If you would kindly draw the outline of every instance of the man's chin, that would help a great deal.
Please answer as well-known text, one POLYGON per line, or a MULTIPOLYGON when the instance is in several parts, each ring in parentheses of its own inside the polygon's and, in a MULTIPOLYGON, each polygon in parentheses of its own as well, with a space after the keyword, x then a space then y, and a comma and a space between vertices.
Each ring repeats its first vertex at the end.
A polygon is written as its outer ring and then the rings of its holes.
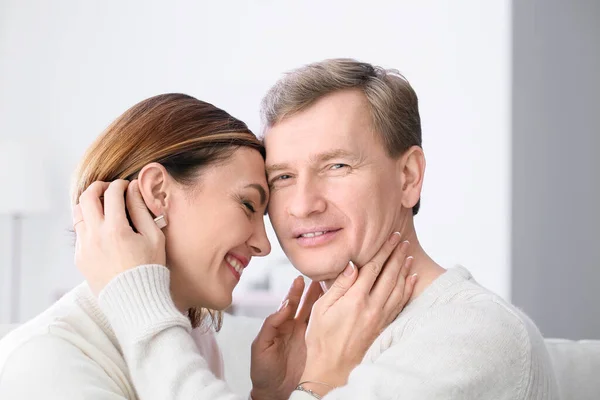
POLYGON ((327 265, 320 264, 314 261, 312 258, 308 260, 291 259, 292 264, 296 269, 309 278, 314 281, 325 282, 330 286, 346 267, 344 262, 337 263, 337 262, 327 265))
POLYGON ((315 271, 311 271, 311 273, 306 273, 304 274, 313 281, 321 282, 324 290, 330 288, 333 284, 339 275, 343 271, 333 271, 329 273, 316 273, 315 271))

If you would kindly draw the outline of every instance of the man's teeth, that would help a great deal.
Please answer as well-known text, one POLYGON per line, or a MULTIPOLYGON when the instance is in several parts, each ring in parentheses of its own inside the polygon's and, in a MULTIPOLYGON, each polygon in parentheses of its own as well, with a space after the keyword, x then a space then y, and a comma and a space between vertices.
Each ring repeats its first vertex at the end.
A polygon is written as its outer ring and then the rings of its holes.
POLYGON ((326 233, 328 231, 320 231, 318 232, 313 232, 302 234, 301 237, 310 238, 318 236, 320 236, 326 233))
POLYGON ((244 267, 243 266, 239 261, 237 258, 230 256, 226 256, 226 261, 241 275, 243 272, 244 267))

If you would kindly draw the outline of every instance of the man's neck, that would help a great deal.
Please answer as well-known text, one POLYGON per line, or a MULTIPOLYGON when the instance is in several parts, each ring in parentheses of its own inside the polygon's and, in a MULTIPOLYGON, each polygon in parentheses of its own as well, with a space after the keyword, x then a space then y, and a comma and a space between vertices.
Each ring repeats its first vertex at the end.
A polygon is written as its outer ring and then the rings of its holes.
POLYGON ((417 297, 438 277, 446 270, 436 263, 425 251, 421 246, 417 236, 412 213, 412 210, 404 209, 402 214, 396 224, 396 227, 401 234, 402 240, 408 240, 410 244, 408 251, 408 255, 414 258, 408 277, 416 273, 417 279, 410 301, 417 297))

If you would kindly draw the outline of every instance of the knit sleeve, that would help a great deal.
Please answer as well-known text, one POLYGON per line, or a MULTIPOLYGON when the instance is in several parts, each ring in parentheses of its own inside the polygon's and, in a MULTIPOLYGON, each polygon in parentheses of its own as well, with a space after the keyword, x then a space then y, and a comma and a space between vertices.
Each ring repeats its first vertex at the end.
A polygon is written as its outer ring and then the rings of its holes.
POLYGON ((531 346, 526 327, 519 317, 501 305, 486 303, 459 306, 437 306, 409 326, 403 326, 401 331, 392 331, 388 341, 382 340, 382 346, 389 345, 374 362, 361 364, 351 373, 347 385, 330 392, 324 399, 362 399, 443 400, 493 399, 498 400, 553 399, 551 381, 532 382, 532 376, 540 376, 532 373, 531 346), (536 390, 539 395, 531 396, 530 385, 547 385, 536 390))
POLYGON ((200 351, 191 334, 191 325, 188 319, 176 309, 170 295, 170 277, 168 269, 159 265, 145 265, 122 273, 110 282, 99 295, 99 305, 107 317, 119 341, 135 387, 140 400, 156 399, 167 400, 209 399, 220 400, 238 400, 242 399, 230 391, 225 382, 217 378, 213 373, 205 357, 200 351))
POLYGON ((128 400, 131 393, 125 393, 117 382, 113 381, 100 365, 95 362, 79 349, 61 338, 50 334, 44 334, 32 338, 14 349, 3 366, 0 375, 0 399, 37 399, 52 400, 75 399, 100 400, 128 400))

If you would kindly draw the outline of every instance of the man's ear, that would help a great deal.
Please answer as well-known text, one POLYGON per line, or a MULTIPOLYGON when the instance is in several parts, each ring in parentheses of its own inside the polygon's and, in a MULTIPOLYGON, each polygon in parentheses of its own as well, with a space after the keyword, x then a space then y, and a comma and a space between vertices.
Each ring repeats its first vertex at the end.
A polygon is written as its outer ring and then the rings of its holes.
POLYGON ((164 166, 159 163, 153 162, 143 167, 137 176, 140 191, 146 205, 154 217, 165 214, 170 200, 171 178, 164 166))
POLYGON ((425 170, 426 164, 424 153, 420 146, 411 146, 398 160, 398 167, 400 170, 400 175, 402 195, 402 205, 404 208, 411 209, 416 205, 420 198, 425 170))

